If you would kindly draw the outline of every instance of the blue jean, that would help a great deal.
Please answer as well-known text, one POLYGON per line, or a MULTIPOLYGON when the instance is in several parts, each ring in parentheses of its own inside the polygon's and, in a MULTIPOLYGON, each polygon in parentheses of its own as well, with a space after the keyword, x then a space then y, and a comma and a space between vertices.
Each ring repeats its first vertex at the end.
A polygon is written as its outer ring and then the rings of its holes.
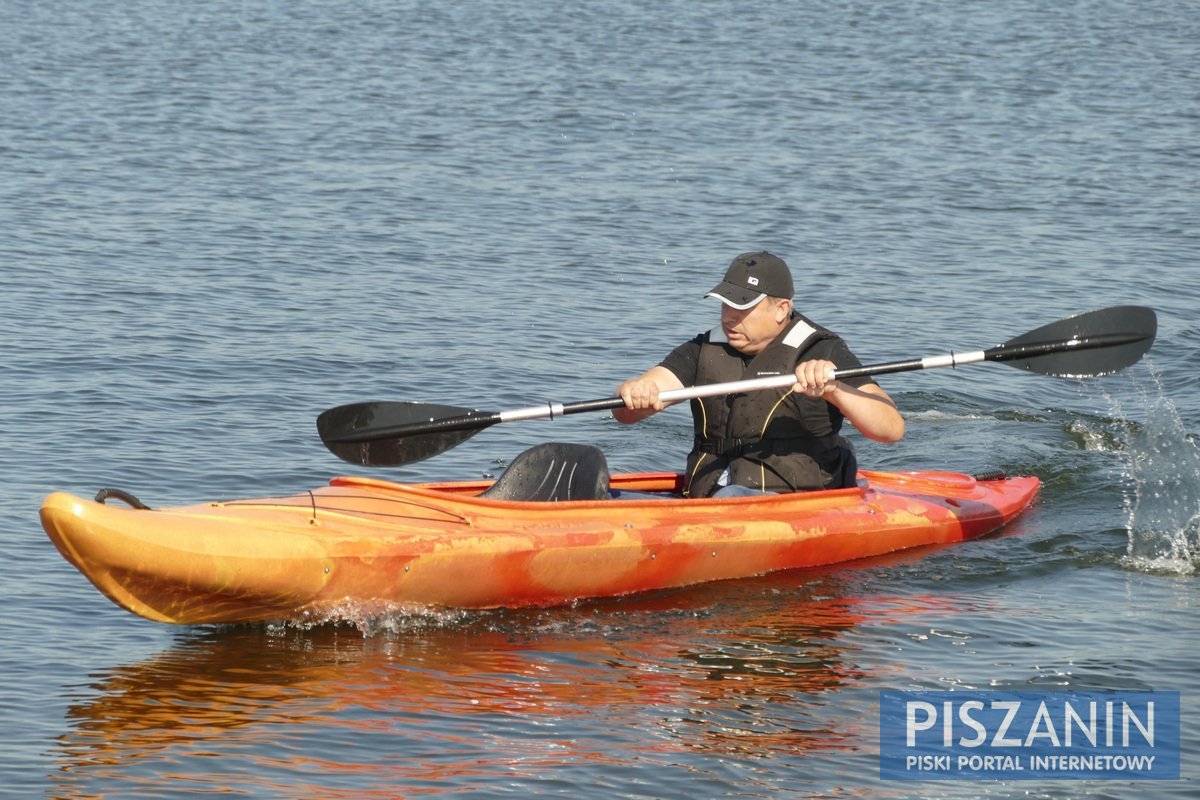
POLYGON ((756 496, 776 493, 735 484, 731 484, 722 487, 713 493, 712 497, 717 498, 756 496))
POLYGON ((647 492, 624 490, 618 490, 609 488, 609 499, 616 500, 644 500, 648 499, 661 500, 678 500, 682 497, 677 494, 666 492, 647 492))

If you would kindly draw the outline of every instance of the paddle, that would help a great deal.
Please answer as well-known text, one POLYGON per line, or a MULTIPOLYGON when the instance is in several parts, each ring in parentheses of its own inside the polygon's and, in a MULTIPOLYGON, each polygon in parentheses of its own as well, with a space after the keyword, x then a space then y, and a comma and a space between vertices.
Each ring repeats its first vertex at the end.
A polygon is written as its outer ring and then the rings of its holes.
MULTIPOLYGON (((366 402, 340 406, 323 412, 316 422, 323 444, 340 458, 359 465, 392 466, 412 463, 451 449, 483 429, 499 423, 613 409, 624 404, 618 396, 564 404, 552 402, 527 408, 494 412, 414 402, 366 402)), ((986 350, 885 363, 835 371, 833 378, 849 378, 996 361, 1035 373, 1065 377, 1088 377, 1114 373, 1137 362, 1150 348, 1156 335, 1156 316, 1152 309, 1135 306, 1119 306, 1084 313, 1046 325, 986 350)), ((787 374, 749 380, 704 385, 663 392, 660 396, 665 403, 710 396, 788 387, 794 383, 794 376, 787 374)))

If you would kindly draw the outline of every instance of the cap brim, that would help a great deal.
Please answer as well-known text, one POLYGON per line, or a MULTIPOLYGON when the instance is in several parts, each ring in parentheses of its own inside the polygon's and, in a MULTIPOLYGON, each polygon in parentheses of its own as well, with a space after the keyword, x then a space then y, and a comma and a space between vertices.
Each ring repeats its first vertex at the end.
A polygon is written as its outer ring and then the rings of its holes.
POLYGON ((705 297, 714 297, 718 299, 724 304, 736 310, 743 310, 751 308, 763 300, 767 295, 763 293, 754 293, 746 288, 725 282, 721 282, 706 294, 705 297))

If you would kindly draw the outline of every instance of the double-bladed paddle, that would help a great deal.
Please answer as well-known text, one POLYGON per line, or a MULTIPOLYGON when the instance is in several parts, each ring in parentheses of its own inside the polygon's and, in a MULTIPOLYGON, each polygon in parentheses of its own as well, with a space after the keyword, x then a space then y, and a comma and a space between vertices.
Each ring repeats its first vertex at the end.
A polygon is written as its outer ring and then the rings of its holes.
MULTIPOLYGON (((322 413, 316 422, 323 444, 339 457, 355 464, 391 467, 415 462, 451 449, 483 429, 499 423, 613 409, 624 405, 620 397, 605 398, 569 403, 548 402, 534 407, 495 412, 415 402, 362 402, 335 407, 322 413)), ((987 350, 892 362, 834 371, 832 378, 840 379, 964 365, 988 361, 1000 362, 1035 373, 1065 377, 1090 377, 1114 373, 1137 362, 1151 347, 1157 331, 1156 315, 1152 309, 1136 306, 1117 306, 1076 315, 1041 327, 987 350)), ((789 387, 796 381, 792 374, 741 381, 701 385, 660 393, 664 404, 710 396, 789 387)))

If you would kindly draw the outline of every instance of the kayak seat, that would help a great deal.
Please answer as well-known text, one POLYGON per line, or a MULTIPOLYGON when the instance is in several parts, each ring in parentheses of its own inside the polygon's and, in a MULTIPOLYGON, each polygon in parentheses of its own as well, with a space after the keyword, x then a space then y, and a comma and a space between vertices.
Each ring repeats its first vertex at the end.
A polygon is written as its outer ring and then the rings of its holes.
POLYGON ((605 456, 598 448, 587 445, 564 443, 547 443, 537 445, 519 454, 504 472, 480 497, 502 500, 550 502, 573 500, 600 500, 608 497, 610 475, 605 456))

